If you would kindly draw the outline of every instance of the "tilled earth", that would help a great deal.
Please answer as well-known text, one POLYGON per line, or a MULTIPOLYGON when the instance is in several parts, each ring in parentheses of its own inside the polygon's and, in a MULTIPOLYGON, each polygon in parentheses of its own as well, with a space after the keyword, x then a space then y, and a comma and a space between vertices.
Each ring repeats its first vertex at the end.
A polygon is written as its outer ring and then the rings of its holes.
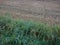
POLYGON ((7 12, 11 14, 13 17, 22 19, 26 20, 30 20, 39 21, 51 24, 60 24, 60 2, 59 4, 60 1, 47 1, 33 0, 0 0, 0 13, 2 13, 2 14, 7 12))

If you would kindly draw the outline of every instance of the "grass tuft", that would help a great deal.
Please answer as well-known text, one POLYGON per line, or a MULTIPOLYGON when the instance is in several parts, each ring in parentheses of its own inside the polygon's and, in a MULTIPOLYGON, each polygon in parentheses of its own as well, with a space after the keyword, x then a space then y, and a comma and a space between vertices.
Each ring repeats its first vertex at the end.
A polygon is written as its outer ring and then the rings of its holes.
POLYGON ((30 21, 18 20, 14 20, 9 16, 0 16, 0 45, 60 45, 60 26, 56 25, 52 26, 50 26, 47 24, 41 23, 37 23, 30 21))

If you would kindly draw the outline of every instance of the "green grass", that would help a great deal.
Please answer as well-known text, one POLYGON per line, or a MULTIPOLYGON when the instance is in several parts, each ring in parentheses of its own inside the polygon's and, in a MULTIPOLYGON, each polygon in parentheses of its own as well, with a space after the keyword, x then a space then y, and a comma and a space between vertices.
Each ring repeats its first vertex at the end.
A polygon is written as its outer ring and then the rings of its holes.
POLYGON ((60 36, 60 26, 59 25, 55 25, 51 26, 47 24, 36 22, 31 21, 17 20, 13 19, 9 16, 0 16, 0 45, 60 45, 60 38, 59 40, 60 36))

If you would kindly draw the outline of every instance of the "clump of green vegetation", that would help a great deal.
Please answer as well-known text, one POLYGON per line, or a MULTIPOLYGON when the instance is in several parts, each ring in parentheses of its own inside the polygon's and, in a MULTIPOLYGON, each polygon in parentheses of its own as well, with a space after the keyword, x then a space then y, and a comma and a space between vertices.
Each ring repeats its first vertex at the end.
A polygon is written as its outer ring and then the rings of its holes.
POLYGON ((41 23, 37 23, 36 21, 36 23, 31 21, 17 20, 15 20, 8 16, 0 16, 0 45, 60 45, 60 26, 56 25, 52 26, 50 26, 47 24, 41 23))

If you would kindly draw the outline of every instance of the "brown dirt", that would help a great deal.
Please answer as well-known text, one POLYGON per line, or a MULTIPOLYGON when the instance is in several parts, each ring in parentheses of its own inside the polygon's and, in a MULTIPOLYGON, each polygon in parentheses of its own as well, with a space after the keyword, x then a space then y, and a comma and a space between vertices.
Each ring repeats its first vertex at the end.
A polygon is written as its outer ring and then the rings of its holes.
POLYGON ((3 0, 0 0, 0 4, 4 3, 3 2, 3 0))
POLYGON ((43 1, 29 0, 4 0, 3 3, 0 4, 0 9, 1 7, 0 12, 3 14, 2 12, 6 12, 4 13, 9 12, 12 16, 13 14, 13 17, 22 19, 29 20, 39 21, 51 24, 60 24, 60 19, 59 21, 60 17, 60 5, 58 1, 54 1, 46 2, 48 1, 43 1))

